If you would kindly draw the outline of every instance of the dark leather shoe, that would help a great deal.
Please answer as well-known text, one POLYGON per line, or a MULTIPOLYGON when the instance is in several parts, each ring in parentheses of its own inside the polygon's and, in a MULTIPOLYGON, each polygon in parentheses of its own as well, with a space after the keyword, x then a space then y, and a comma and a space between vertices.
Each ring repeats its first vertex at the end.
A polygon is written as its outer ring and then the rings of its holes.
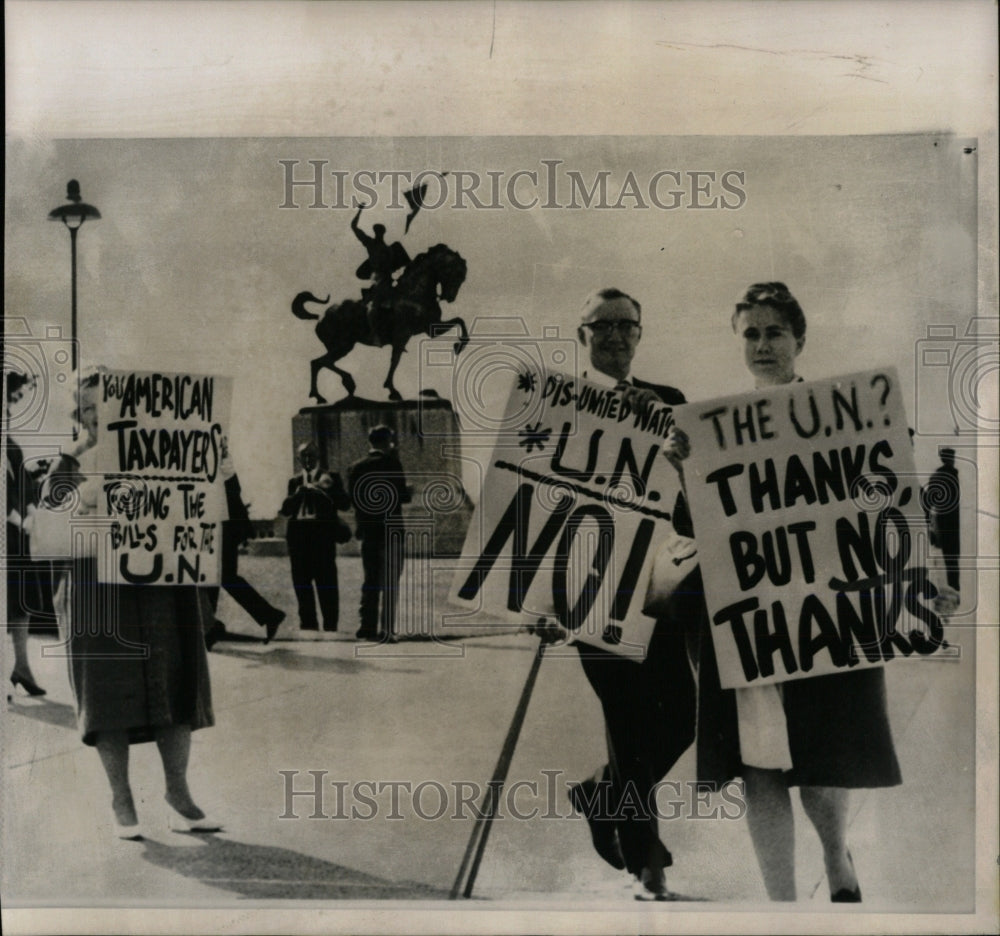
POLYGON ((625 870, 626 864, 615 825, 612 820, 599 818, 592 815, 597 799, 597 785, 594 780, 589 779, 569 787, 568 795, 574 811, 584 816, 588 822, 593 846, 600 857, 617 870, 625 870))
POLYGON ((211 650, 214 645, 219 641, 224 639, 227 635, 225 625, 220 621, 216 620, 207 630, 204 637, 206 649, 211 650))
POLYGON ((280 611, 265 623, 266 633, 264 644, 268 644, 275 636, 281 624, 284 620, 286 616, 285 612, 280 611))

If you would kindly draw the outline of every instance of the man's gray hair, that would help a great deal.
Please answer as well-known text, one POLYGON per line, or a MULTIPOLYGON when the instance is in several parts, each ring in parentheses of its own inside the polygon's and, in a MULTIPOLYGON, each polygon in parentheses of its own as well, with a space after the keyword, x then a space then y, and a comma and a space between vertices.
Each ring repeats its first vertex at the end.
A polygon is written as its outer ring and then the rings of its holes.
POLYGON ((592 312, 602 303, 619 299, 625 299, 632 303, 641 320, 641 304, 631 296, 623 291, 614 287, 608 287, 597 291, 591 294, 584 303, 581 321, 585 321, 592 312))

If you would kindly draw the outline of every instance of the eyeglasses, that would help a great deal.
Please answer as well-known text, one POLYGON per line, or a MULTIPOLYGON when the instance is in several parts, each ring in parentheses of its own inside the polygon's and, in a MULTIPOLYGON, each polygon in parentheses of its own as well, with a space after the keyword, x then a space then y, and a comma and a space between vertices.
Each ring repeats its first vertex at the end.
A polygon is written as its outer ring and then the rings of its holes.
POLYGON ((638 321, 626 319, 619 320, 599 320, 592 322, 583 323, 583 326, 590 329, 593 334, 600 336, 606 336, 616 332, 624 336, 632 336, 641 330, 641 325, 638 321))

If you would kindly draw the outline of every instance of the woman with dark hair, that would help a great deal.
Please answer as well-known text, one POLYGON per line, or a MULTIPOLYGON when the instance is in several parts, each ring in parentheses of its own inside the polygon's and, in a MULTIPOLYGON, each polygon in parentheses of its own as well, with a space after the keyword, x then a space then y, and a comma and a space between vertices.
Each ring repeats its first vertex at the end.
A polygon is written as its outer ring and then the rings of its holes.
MULTIPOLYGON (((33 501, 30 492, 32 483, 25 470, 22 449, 6 432, 4 438, 4 455, 6 482, 6 537, 5 558, 7 566, 7 630, 11 637, 14 651, 14 666, 9 680, 15 689, 19 686, 31 696, 43 696, 47 692, 36 683, 28 657, 29 615, 23 603, 28 575, 32 574, 32 566, 29 555, 29 542, 26 530, 29 522, 29 511, 33 501)), ((9 426, 11 408, 21 400, 26 388, 33 386, 34 379, 16 371, 5 372, 5 404, 4 417, 9 426)))
MULTIPOLYGON (((171 827, 184 831, 203 832, 220 830, 195 803, 188 788, 187 773, 192 731, 214 724, 203 628, 212 618, 206 590, 192 586, 114 585, 99 584, 96 558, 77 555, 59 575, 54 602, 61 633, 68 647, 70 681, 76 699, 78 722, 84 743, 96 747, 110 784, 116 836, 121 839, 142 839, 141 827, 129 783, 129 745, 155 740, 162 760, 171 827)), ((101 486, 96 457, 99 372, 80 378, 75 417, 81 428, 79 441, 52 466, 42 488, 42 506, 58 507, 69 498, 77 498, 74 517, 95 513, 101 486)))
MULTIPOLYGON (((832 902, 861 902, 861 890, 846 840, 849 789, 893 786, 902 783, 887 713, 884 670, 874 668, 732 690, 721 690, 704 603, 698 599, 699 609, 685 608, 690 619, 700 619, 696 653, 699 666, 698 779, 721 784, 737 776, 743 776, 750 833, 769 897, 773 900, 796 900, 793 816, 789 789, 798 785, 804 810, 820 838, 832 902)), ((802 309, 782 282, 769 282, 752 285, 738 303, 732 316, 732 328, 743 344, 744 360, 757 389, 799 381, 794 365, 806 342, 806 321, 802 309)), ((688 438, 678 429, 666 445, 667 456, 678 465, 689 452, 688 438)))

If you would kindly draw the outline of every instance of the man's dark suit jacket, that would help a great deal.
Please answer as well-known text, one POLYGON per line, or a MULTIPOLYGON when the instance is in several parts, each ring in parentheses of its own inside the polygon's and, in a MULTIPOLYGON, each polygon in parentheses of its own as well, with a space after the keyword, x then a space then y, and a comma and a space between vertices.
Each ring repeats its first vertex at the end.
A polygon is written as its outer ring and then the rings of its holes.
MULTIPOLYGON (((693 524, 684 493, 680 492, 677 498, 672 515, 673 524, 677 533, 690 538, 694 538, 693 524)), ((673 406, 677 406, 686 403, 686 399, 680 390, 666 385, 659 385, 632 378, 633 385, 640 389, 649 389, 658 395, 663 403, 673 406)))
POLYGON ((373 449, 362 459, 351 466, 348 477, 350 496, 354 506, 359 534, 371 531, 382 531, 387 521, 401 516, 401 505, 410 501, 403 468, 396 452, 383 452, 373 449), (393 496, 389 497, 378 489, 384 485, 391 485, 393 496))
MULTIPOLYGON (((644 660, 641 664, 591 645, 577 644, 586 676, 599 697, 604 712, 609 762, 598 775, 611 786, 605 814, 596 813, 594 819, 614 820, 627 870, 638 876, 645 866, 671 866, 673 858, 658 837, 656 814, 638 815, 627 805, 629 796, 637 795, 645 805, 655 784, 662 779, 693 741, 695 734, 695 685, 688 660, 681 621, 658 619, 644 660)), ((682 393, 675 388, 631 378, 635 388, 652 390, 665 404, 674 406, 686 402, 682 393)), ((686 504, 682 494, 677 499, 672 517, 676 531, 689 536, 693 533, 686 504)))
POLYGON ((317 490, 304 487, 304 481, 301 473, 291 478, 288 484, 288 495, 282 505, 281 513, 295 521, 304 502, 311 511, 315 520, 334 520, 338 511, 350 508, 350 501, 338 473, 322 472, 321 477, 329 477, 331 482, 329 488, 317 490))

